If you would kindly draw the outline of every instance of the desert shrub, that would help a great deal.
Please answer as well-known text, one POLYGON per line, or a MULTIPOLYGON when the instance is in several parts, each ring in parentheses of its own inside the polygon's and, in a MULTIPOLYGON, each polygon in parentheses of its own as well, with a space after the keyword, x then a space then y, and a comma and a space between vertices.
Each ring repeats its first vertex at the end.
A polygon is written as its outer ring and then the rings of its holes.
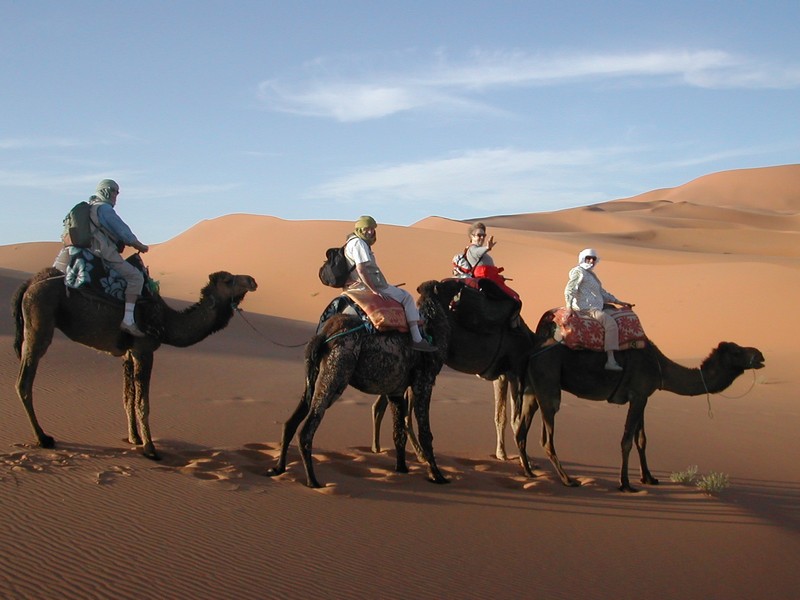
POLYGON ((703 476, 697 481, 696 485, 700 490, 707 494, 716 494, 729 486, 729 478, 727 474, 713 472, 703 476))
POLYGON ((686 470, 679 472, 673 472, 670 476, 671 481, 677 483, 690 484, 694 482, 697 476, 698 468, 695 464, 694 466, 689 466, 686 470))

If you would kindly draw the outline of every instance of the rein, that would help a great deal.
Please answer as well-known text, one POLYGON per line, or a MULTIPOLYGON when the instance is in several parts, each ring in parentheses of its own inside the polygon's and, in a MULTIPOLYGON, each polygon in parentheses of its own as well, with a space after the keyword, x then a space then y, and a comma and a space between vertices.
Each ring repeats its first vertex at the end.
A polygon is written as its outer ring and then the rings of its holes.
POLYGON ((245 317, 242 309, 236 303, 232 303, 231 306, 235 313, 239 314, 241 317, 250 328, 263 338, 275 345, 287 348, 296 348, 305 346, 307 342, 303 342, 299 344, 284 344, 273 340, 260 331, 245 317))
MULTIPOLYGON (((708 407, 709 407, 709 418, 713 419, 713 412, 711 408, 710 395, 704 376, 703 377, 702 366, 698 369, 704 390, 706 391, 708 407)), ((753 371, 753 380, 749 388, 745 392, 740 395, 736 396, 727 396, 719 392, 718 394, 724 398, 729 399, 738 399, 742 398, 747 395, 752 391, 754 387, 756 382, 755 371, 753 371)))
POLYGON ((327 343, 332 340, 345 335, 358 331, 358 330, 366 328, 366 323, 362 323, 362 324, 352 329, 343 331, 335 334, 325 339, 324 343, 327 343))

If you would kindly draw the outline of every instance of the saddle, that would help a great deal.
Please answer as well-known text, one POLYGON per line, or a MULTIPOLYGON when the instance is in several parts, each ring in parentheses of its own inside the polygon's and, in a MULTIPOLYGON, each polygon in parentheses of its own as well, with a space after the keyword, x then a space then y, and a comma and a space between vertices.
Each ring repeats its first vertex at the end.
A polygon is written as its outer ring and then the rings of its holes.
POLYGON ((521 303, 519 299, 511 296, 496 282, 491 279, 474 277, 454 280, 462 284, 461 288, 454 296, 450 303, 449 307, 459 325, 471 331, 478 333, 490 333, 509 326, 521 310, 521 303))
POLYGON ((321 315, 316 332, 320 333, 325 322, 336 314, 348 314, 356 316, 361 319, 365 327, 370 333, 393 331, 408 333, 409 329, 404 309, 400 303, 390 298, 382 298, 367 290, 361 291, 345 291, 332 300, 321 315))
MULTIPOLYGON (((553 333, 554 339, 563 343, 570 349, 604 351, 604 329, 601 323, 590 317, 581 315, 574 311, 568 319, 566 308, 561 307, 556 309, 552 309, 545 314, 540 322, 540 327, 549 322, 555 325, 553 333)), ((604 309, 608 314, 614 318, 617 324, 619 333, 619 350, 644 348, 647 343, 647 338, 637 315, 631 309, 604 309)))
MULTIPOLYGON (((87 249, 69 246, 69 263, 65 272, 65 285, 69 288, 92 294, 113 302, 124 303, 125 298, 126 280, 112 268, 108 268, 101 258, 96 256, 87 249)), ((142 296, 152 296, 158 294, 158 283, 149 277, 149 272, 138 253, 127 258, 126 261, 144 273, 145 283, 142 292, 142 296)))

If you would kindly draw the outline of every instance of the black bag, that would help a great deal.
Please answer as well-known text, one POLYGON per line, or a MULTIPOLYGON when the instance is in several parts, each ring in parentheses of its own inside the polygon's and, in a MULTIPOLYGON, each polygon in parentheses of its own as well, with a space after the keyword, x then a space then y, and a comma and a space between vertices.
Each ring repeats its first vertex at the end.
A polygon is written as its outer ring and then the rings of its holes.
POLYGON ((350 266, 344 252, 344 246, 340 247, 329 248, 326 252, 326 260, 321 267, 319 271, 319 279, 324 285, 336 288, 343 288, 347 282, 349 277, 356 265, 350 266))

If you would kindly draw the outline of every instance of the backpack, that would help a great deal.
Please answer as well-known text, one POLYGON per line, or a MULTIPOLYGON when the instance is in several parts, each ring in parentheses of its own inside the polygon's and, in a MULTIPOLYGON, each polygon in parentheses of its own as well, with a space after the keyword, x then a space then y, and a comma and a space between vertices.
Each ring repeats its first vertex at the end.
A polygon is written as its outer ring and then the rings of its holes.
POLYGON ((319 271, 319 278, 322 283, 327 286, 337 288, 343 288, 347 282, 349 277, 356 265, 350 266, 344 252, 345 246, 329 248, 326 252, 326 259, 319 271))
POLYGON ((91 221, 91 208, 88 202, 82 201, 75 205, 67 214, 63 220, 63 230, 61 238, 65 246, 73 246, 81 248, 89 248, 92 242, 91 221))
POLYGON ((468 246, 462 253, 454 255, 452 262, 453 264, 453 276, 458 277, 473 276, 473 272, 476 265, 471 264, 467 256, 468 246))

